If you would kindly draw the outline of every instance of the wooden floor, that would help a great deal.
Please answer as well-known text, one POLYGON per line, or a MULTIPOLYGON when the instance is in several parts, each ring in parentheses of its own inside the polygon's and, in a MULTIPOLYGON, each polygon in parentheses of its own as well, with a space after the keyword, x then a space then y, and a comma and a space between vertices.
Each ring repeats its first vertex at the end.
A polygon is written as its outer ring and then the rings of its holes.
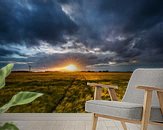
MULTIPOLYGON (((23 114, 17 113, 6 113, 0 115, 0 122, 1 126, 4 122, 12 122, 18 126, 20 130, 91 130, 91 120, 92 114, 89 113, 85 114, 87 113, 80 114, 82 113, 77 114, 77 113, 40 113, 21 113, 23 114)), ((123 130, 121 125, 119 122, 111 120, 100 118, 99 119, 97 130, 123 130)), ((131 130, 132 130, 132 128, 128 129, 131 130)))

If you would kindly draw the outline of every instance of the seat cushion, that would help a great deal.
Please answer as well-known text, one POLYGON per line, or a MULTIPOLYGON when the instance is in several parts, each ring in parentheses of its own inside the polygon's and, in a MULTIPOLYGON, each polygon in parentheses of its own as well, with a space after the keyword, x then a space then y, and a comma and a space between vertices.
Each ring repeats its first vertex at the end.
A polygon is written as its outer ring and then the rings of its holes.
MULTIPOLYGON (((141 120, 142 118, 143 105, 141 104, 132 103, 124 102, 113 101, 97 100, 90 100, 86 102, 85 109, 87 112, 91 112, 99 114, 106 115, 110 116, 123 118, 133 120, 141 120)), ((163 122, 163 117, 161 113, 160 108, 154 107, 153 106, 151 113, 151 121, 159 122, 163 122)))

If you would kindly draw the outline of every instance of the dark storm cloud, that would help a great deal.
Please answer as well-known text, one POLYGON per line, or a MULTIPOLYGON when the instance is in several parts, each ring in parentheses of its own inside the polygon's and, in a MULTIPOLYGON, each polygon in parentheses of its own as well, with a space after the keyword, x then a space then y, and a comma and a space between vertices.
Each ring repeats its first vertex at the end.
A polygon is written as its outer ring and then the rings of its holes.
POLYGON ((1 57, 11 55, 15 53, 18 53, 10 50, 9 50, 1 48, 0 49, 0 55, 1 57))
POLYGON ((103 10, 106 14, 108 13, 112 13, 115 15, 117 15, 117 23, 121 26, 123 30, 121 31, 131 32, 135 33, 137 31, 143 31, 141 30, 150 28, 163 20, 162 16, 163 12, 163 1, 161 0, 136 0, 138 1, 130 0, 123 0, 123 2, 118 0, 103 0, 100 5, 100 8, 102 12, 103 10))
POLYGON ((15 50, 7 48, 5 48, 1 47, 0 50, 0 58, 1 60, 4 56, 4 58, 7 57, 11 57, 11 55, 16 55, 14 54, 21 56, 27 56, 27 55, 20 53, 19 50, 15 50))
MULTIPOLYGON (((69 56, 77 59, 81 59, 86 65, 90 65, 100 64, 105 66, 113 63, 120 64, 139 64, 143 66, 142 64, 148 64, 152 62, 156 62, 162 65, 163 61, 163 0, 92 0, 30 0, 5 0, 0 2, 0 44, 7 47, 11 44, 25 45, 30 49, 34 45, 38 47, 43 43, 42 41, 47 42, 50 47, 60 47, 63 52, 62 54, 56 52, 50 55, 43 52, 35 53, 35 55, 27 58, 29 62, 32 61, 37 66, 44 65, 44 59, 49 60, 46 62, 50 65, 58 64, 69 56), (71 52, 64 52, 64 50, 71 50, 71 52), (82 53, 78 53, 80 49, 82 53)), ((26 52, 18 54, 19 50, 11 49, 1 49, 0 55, 2 56, 15 54, 20 55, 26 55, 26 52)))
POLYGON ((70 19, 62 10, 58 3, 52 0, 12 0, 14 1, 8 0, 4 0, 0 1, 0 44, 10 44, 8 43, 22 44, 22 42, 30 46, 36 44, 38 44, 38 41, 41 40, 49 42, 52 44, 57 44, 58 41, 64 41, 63 36, 64 34, 69 33, 67 34, 72 34, 77 28, 76 24, 72 21, 70 19))
MULTIPOLYGON (((84 0, 80 1, 72 0, 61 0, 60 2, 63 6, 66 5, 73 6, 72 10, 75 10, 75 15, 74 13, 70 13, 71 16, 74 17, 74 21, 76 21, 81 26, 78 37, 86 46, 91 47, 99 47, 102 52, 111 51, 117 53, 116 57, 112 60, 118 59, 130 62, 131 59, 143 60, 142 56, 149 60, 150 60, 149 56, 147 52, 152 51, 153 55, 157 56, 163 55, 163 40, 162 36, 163 30, 163 0, 122 0, 124 1, 116 0, 102 0, 88 1, 84 0), (79 21, 80 17, 84 17, 85 18, 79 21)), ((162 58, 159 59, 162 60, 162 58)))

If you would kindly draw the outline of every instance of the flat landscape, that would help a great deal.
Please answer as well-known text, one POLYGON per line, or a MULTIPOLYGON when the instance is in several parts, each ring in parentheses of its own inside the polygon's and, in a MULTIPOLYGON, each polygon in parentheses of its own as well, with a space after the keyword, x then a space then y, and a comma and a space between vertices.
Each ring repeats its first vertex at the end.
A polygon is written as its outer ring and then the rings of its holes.
MULTIPOLYGON (((26 105, 18 106, 12 108, 8 110, 8 112, 17 113, 17 112, 24 113, 50 113, 54 112, 59 113, 81 113, 85 112, 84 110, 85 102, 88 100, 93 99, 94 88, 86 85, 88 81, 89 82, 92 82, 108 84, 113 85, 118 85, 118 90, 116 90, 119 100, 121 100, 123 96, 126 89, 126 86, 131 75, 131 73, 127 72, 12 72, 8 78, 6 80, 6 87, 0 90, 0 106, 1 106, 9 101, 13 95, 20 91, 29 91, 40 92, 44 94, 42 97, 40 97, 31 103, 26 105)), ((102 95, 102 99, 109 100, 110 100, 110 98, 106 89, 103 89, 102 95)))

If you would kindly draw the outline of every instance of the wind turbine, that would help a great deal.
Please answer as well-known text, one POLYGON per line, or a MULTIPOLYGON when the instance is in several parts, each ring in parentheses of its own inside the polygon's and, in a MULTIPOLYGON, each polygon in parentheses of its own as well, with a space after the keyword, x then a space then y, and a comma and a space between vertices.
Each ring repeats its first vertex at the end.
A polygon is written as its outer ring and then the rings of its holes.
POLYGON ((30 73, 32 68, 32 67, 28 62, 28 67, 30 73))

